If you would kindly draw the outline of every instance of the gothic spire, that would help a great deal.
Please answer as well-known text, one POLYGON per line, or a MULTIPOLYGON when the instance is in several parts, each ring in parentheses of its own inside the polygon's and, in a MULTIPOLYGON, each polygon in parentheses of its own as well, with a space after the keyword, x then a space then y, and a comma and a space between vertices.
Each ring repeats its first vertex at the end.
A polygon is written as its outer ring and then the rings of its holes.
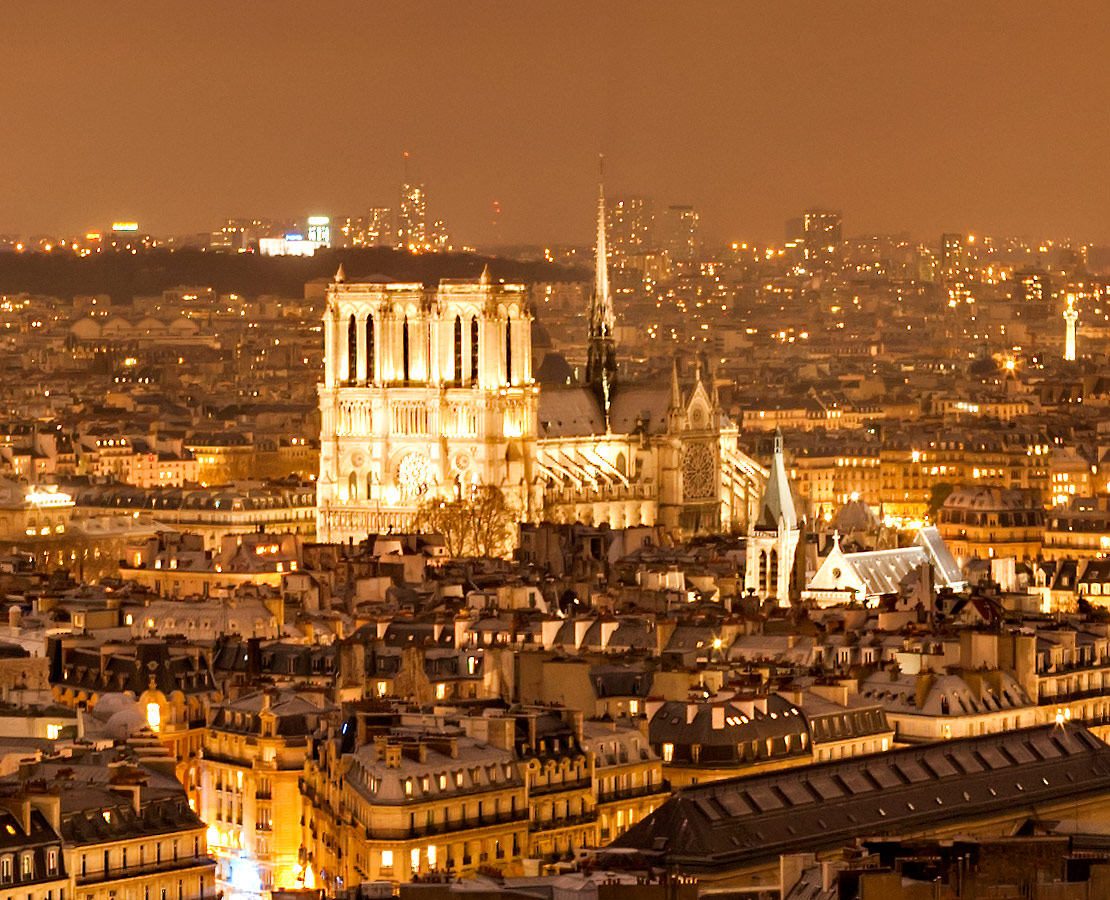
POLYGON ((790 484, 785 465, 782 430, 776 429, 774 438, 772 466, 760 505, 760 515, 755 527, 759 530, 774 531, 782 527, 795 530, 798 526, 798 518, 790 488, 790 484))
POLYGON ((595 273, 595 285, 590 307, 588 351, 586 373, 586 381, 597 393, 602 404, 607 427, 609 422, 610 400, 616 377, 616 355, 614 339, 615 317, 609 285, 607 262, 607 248, 602 158, 599 184, 595 273))

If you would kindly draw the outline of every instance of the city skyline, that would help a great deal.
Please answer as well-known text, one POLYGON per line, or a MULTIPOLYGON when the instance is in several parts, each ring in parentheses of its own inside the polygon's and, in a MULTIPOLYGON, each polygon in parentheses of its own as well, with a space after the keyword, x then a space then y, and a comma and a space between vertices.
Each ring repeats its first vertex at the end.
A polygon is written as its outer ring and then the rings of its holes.
POLYGON ((934 4, 922 13, 858 3, 844 9, 801 3, 784 11, 762 4, 684 6, 682 21, 663 4, 519 10, 495 3, 464 10, 410 4, 403 13, 334 3, 314 7, 312 18, 290 3, 253 7, 192 6, 190 14, 118 4, 94 10, 60 11, 24 6, 9 11, 9 52, 0 65, 7 83, 24 86, 9 96, 9 133, 0 180, 0 230, 78 232, 114 218, 137 219, 164 233, 194 232, 230 215, 279 215, 298 209, 354 214, 362 207, 395 204, 405 150, 437 213, 470 243, 587 242, 592 227, 579 199, 593 193, 597 152, 607 154, 610 194, 642 193, 698 208, 705 234, 716 239, 780 239, 784 215, 813 205, 846 210, 850 233, 978 231, 1044 234, 1110 244, 1095 185, 1107 178, 1097 129, 1085 114, 1110 87, 1087 63, 1110 27, 1105 10, 1083 7, 1044 30, 1036 5, 934 4))

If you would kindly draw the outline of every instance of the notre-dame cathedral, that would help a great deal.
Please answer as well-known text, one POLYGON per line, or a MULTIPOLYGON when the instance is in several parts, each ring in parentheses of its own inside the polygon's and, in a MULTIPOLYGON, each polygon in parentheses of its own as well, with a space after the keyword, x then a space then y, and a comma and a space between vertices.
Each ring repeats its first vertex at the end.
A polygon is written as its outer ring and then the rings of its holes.
POLYGON ((410 528, 420 503, 429 497, 464 495, 475 484, 500 486, 525 521, 583 522, 621 527, 659 524, 679 536, 746 529, 755 519, 767 472, 737 448, 738 429, 721 409, 711 374, 700 366, 684 380, 675 365, 668 384, 623 383, 619 376, 614 335, 615 317, 608 282, 604 198, 599 198, 595 286, 590 309, 586 381, 579 386, 539 387, 532 378, 531 321, 524 285, 494 282, 487 268, 478 280, 444 280, 431 290, 420 283, 349 282, 340 269, 328 290, 324 319, 325 369, 319 392, 322 425, 316 532, 321 541, 341 541, 410 528))

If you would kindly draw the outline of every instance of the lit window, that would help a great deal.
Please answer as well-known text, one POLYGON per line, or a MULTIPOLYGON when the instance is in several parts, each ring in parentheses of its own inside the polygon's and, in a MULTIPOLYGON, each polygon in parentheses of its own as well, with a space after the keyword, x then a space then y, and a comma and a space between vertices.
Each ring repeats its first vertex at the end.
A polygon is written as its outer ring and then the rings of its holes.
POLYGON ((385 696, 387 692, 388 684, 384 681, 378 681, 377 686, 378 696, 385 696))
POLYGON ((629 701, 629 709, 630 715, 635 716, 639 714, 640 706, 639 700, 634 699, 629 701))
POLYGON ((146 705, 146 717, 149 727, 156 732, 160 730, 161 718, 160 705, 156 702, 151 702, 146 705))
POLYGON ((383 850, 381 853, 381 869, 392 869, 393 865, 393 850, 383 850))
POLYGON ((435 845, 429 845, 426 850, 426 855, 429 868, 434 869, 436 865, 437 853, 435 845))
POLYGON ((668 763, 673 760, 674 746, 672 743, 664 743, 662 749, 664 763, 668 763))
POLYGON ((441 700, 445 699, 446 693, 446 683, 440 683, 436 685, 436 699, 441 700))
POLYGON ((410 859, 411 867, 414 872, 419 870, 420 866, 420 848, 413 848, 410 853, 410 859))
POLYGON ((46 726, 46 735, 48 739, 54 740, 59 739, 62 727, 60 724, 48 723, 46 726))

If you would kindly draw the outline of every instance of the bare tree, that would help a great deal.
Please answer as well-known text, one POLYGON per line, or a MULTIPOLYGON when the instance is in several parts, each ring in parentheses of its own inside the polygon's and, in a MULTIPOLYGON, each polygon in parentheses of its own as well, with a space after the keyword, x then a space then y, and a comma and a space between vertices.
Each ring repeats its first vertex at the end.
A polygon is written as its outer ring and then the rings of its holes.
POLYGON ((450 500, 433 498, 422 503, 417 513, 416 526, 418 531, 437 534, 443 537, 448 555, 455 557, 469 556, 476 557, 506 556, 511 551, 518 515, 516 510, 500 488, 492 485, 478 485, 468 495, 450 500))

